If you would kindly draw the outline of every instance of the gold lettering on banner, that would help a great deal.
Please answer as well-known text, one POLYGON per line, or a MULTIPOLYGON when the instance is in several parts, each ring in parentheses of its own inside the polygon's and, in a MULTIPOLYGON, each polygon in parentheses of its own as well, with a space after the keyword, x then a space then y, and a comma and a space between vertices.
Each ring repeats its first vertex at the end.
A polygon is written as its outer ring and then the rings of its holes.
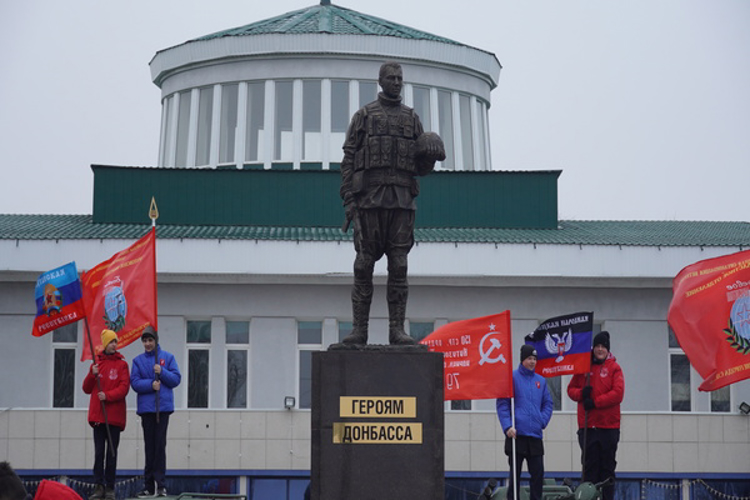
POLYGON ((416 418, 417 410, 416 397, 359 397, 343 396, 339 398, 340 400, 340 409, 339 413, 340 417, 364 417, 397 418, 416 418))
POLYGON ((371 423, 333 422, 333 444, 422 444, 422 423, 371 423))

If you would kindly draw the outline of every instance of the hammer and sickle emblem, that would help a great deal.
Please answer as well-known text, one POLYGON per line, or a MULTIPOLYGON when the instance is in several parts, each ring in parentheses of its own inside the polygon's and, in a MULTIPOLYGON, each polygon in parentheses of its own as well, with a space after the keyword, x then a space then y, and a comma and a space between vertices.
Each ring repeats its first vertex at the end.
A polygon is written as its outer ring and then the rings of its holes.
POLYGON ((479 348, 481 358, 478 365, 482 365, 485 363, 493 364, 502 361, 505 365, 506 360, 502 352, 493 358, 491 355, 496 349, 500 350, 502 346, 501 342, 496 338, 491 336, 499 334, 496 332, 489 332, 481 340, 479 348), (489 339, 489 347, 485 350, 485 341, 489 339))

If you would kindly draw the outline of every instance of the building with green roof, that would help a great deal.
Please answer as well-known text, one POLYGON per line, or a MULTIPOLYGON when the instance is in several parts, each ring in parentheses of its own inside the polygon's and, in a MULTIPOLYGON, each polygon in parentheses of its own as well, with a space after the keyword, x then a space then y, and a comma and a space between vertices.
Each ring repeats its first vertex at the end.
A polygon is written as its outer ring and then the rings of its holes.
MULTIPOLYGON (((511 310, 514 346, 547 318, 578 311, 594 311, 595 331, 608 330, 627 383, 617 472, 624 496, 657 482, 669 488, 692 487, 698 480, 743 481, 750 461, 750 419, 738 413, 738 404, 750 400, 750 380, 710 393, 698 393, 699 380, 666 323, 673 278, 686 264, 750 248, 750 222, 560 220, 557 211, 559 170, 493 171, 489 153, 487 111, 502 68, 493 53, 323 1, 317 5, 197 38, 158 52, 150 62, 152 79, 162 92, 161 149, 155 167, 92 165, 94 184, 91 215, 0 215, 0 328, 6 339, 0 361, 0 460, 9 460, 23 476, 63 475, 85 492, 92 445, 85 419, 88 398, 80 389, 89 364, 80 363, 84 326, 77 323, 37 339, 29 335, 35 312, 33 294, 38 274, 74 260, 83 271, 109 258, 150 230, 149 201, 157 201, 157 268, 160 340, 180 364, 184 383, 176 390, 168 453, 170 482, 222 479, 234 493, 253 493, 252 499, 301 498, 310 472, 310 355, 337 342, 351 330, 352 233, 342 233, 343 210, 339 196, 341 146, 351 113, 376 96, 378 67, 384 60, 398 60, 405 70, 404 101, 418 111, 426 128, 440 133, 452 154, 421 182, 414 247, 410 255, 407 328, 418 339, 449 322, 511 310), (23 376, 23 390, 8 390, 31 365, 35 376, 23 376), (292 409, 283 407, 287 395, 296 400, 292 409)), ((493 400, 445 402, 445 468, 449 492, 479 491, 486 479, 507 477, 507 464, 493 400)), ((575 405, 565 394, 569 376, 547 379, 557 407, 545 435, 547 478, 580 476, 575 405)), ((119 466, 123 484, 137 481, 144 463, 134 395, 128 395, 129 424, 121 439, 119 466)), ((383 260, 377 264, 370 326, 371 343, 387 343, 386 270, 383 260)), ((121 350, 128 360, 141 352, 137 344, 121 350)))

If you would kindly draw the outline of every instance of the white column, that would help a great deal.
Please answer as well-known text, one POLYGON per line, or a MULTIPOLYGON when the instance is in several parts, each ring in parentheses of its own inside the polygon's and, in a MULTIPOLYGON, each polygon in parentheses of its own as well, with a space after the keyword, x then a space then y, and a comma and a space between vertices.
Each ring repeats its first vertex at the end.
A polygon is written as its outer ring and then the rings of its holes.
MULTIPOLYGON (((438 93, 438 89, 434 87, 430 87, 430 99, 429 99, 431 122, 429 129, 436 132, 440 130, 439 116, 438 93)), ((443 168, 443 162, 437 162, 438 171, 443 168)))
POLYGON ((274 153, 275 121, 275 83, 272 79, 265 82, 265 99, 264 116, 265 120, 264 129, 264 148, 262 161, 265 169, 270 169, 272 165, 274 153))
POLYGON ((213 105, 211 123, 211 134, 209 156, 209 165, 212 167, 216 167, 219 162, 220 134, 221 113, 222 87, 219 83, 213 86, 213 105))
POLYGON ((302 118, 303 108, 303 82, 300 78, 293 81, 293 104, 292 133, 293 151, 292 155, 293 169, 299 170, 302 156, 302 144, 303 122, 302 118))
POLYGON ((162 105, 160 138, 158 155, 157 164, 160 167, 165 167, 165 151, 167 139, 166 134, 166 130, 169 117, 167 116, 168 112, 168 108, 169 98, 162 99, 162 105))
POLYGON ((186 165, 192 167, 196 165, 197 147, 198 123, 200 90, 194 87, 191 91, 191 97, 190 115, 188 123, 188 139, 187 146, 186 165))
POLYGON ((461 134, 461 124, 460 101, 458 92, 453 91, 451 94, 451 103, 453 118, 453 132, 452 130, 454 141, 454 162, 456 171, 464 170, 463 157, 463 148, 461 134))
POLYGON ((234 156, 237 168, 241 169, 244 163, 245 157, 246 128, 247 126, 247 103, 248 87, 247 82, 239 82, 238 91, 238 98, 237 123, 235 141, 235 156, 234 156))
POLYGON ((490 126, 488 118, 489 104, 486 106, 482 105, 482 109, 481 118, 484 123, 484 131, 485 135, 483 148, 484 146, 486 153, 486 170, 492 170, 491 147, 491 141, 490 126))
POLYGON ((478 122, 479 118, 479 111, 478 102, 475 96, 471 95, 470 98, 470 119, 472 130, 472 140, 473 144, 471 146, 473 150, 474 166, 473 165, 474 170, 485 170, 485 167, 482 162, 483 156, 480 151, 482 138, 480 136, 480 128, 478 122))
POLYGON ((321 155, 322 169, 328 170, 330 165, 330 152, 331 130, 331 107, 332 95, 331 97, 332 85, 330 79, 323 79, 321 83, 321 155))
POLYGON ((175 166, 176 157, 177 125, 177 120, 179 111, 180 97, 180 93, 175 93, 173 99, 171 106, 171 116, 168 118, 171 124, 169 132, 169 136, 167 139, 167 146, 168 148, 166 158, 166 166, 171 167, 175 166))

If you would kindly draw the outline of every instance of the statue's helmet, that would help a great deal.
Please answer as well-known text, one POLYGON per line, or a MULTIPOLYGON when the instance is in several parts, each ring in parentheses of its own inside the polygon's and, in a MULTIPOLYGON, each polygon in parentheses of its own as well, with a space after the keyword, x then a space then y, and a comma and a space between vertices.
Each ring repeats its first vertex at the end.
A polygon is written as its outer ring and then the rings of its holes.
POLYGON ((425 132, 417 138, 415 154, 417 158, 427 160, 432 162, 445 160, 446 157, 444 144, 439 135, 433 132, 425 132))

